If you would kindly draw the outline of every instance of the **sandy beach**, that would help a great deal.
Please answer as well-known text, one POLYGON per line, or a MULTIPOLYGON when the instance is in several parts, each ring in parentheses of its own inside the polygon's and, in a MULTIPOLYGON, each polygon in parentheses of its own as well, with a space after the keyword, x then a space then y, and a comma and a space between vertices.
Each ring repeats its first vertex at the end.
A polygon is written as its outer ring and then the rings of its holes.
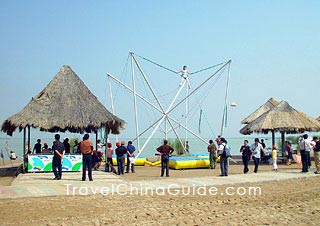
MULTIPOLYGON (((209 195, 191 195, 187 196, 179 195, 175 196, 171 195, 163 196, 154 195, 144 196, 139 195, 131 196, 113 195, 104 196, 100 195, 90 196, 62 196, 35 198, 26 198, 1 200, 0 217, 1 225, 131 225, 250 225, 282 225, 286 224, 297 225, 317 225, 320 220, 320 181, 319 176, 307 179, 291 180, 249 184, 243 186, 259 186, 263 193, 257 196, 241 195, 225 196, 219 195, 215 196, 209 195)), ((137 167, 137 174, 126 174, 122 177, 127 180, 153 180, 159 178, 160 167, 137 167)), ((199 169, 192 170, 171 170, 170 178, 193 178, 199 176, 208 176, 217 177, 219 170, 199 169)), ((242 174, 242 165, 231 165, 229 174, 242 174)), ((280 165, 278 170, 301 168, 295 164, 291 166, 280 165)), ((270 165, 261 165, 260 169, 261 173, 272 170, 270 165)), ((1 186, 9 178, 1 178, 1 186)))

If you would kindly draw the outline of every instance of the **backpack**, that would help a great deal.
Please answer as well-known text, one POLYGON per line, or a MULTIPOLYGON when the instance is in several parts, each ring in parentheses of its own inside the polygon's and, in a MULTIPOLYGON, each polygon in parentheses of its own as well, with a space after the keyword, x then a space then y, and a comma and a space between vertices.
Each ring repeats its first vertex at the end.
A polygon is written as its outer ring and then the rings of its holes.
POLYGON ((227 144, 224 146, 223 155, 222 153, 223 156, 229 158, 227 157, 232 157, 231 154, 230 149, 231 149, 227 144))

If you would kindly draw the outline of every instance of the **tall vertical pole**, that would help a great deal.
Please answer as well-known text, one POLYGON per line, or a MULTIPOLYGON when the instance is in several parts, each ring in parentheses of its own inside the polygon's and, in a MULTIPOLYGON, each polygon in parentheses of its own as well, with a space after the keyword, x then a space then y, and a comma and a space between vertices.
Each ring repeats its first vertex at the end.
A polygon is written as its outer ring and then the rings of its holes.
POLYGON ((25 148, 26 142, 26 128, 24 128, 23 131, 23 144, 22 149, 23 147, 23 153, 22 151, 23 155, 23 173, 25 173, 25 170, 26 166, 25 168, 26 160, 26 146, 25 148))
POLYGON ((133 56, 133 52, 130 52, 131 60, 132 76, 133 92, 134 104, 135 120, 136 131, 137 145, 138 150, 140 150, 140 139, 139 134, 138 117, 136 97, 136 90, 135 81, 134 66, 133 62, 134 58, 133 56))
POLYGON ((105 139, 105 144, 106 142, 105 151, 105 157, 104 155, 105 159, 105 172, 107 172, 108 165, 107 164, 107 149, 108 135, 108 127, 106 124, 105 129, 105 135, 104 133, 105 139))
MULTIPOLYGON (((188 120, 189 104, 189 91, 190 85, 189 80, 187 80, 186 91, 187 91, 186 94, 187 99, 186 97, 185 115, 185 127, 188 128, 188 120)), ((185 148, 187 143, 188 137, 188 130, 185 130, 185 143, 184 141, 185 148)))
POLYGON ((31 147, 30 138, 30 132, 31 134, 30 130, 30 126, 28 124, 28 152, 30 153, 31 152, 30 147, 31 147))
POLYGON ((224 132, 225 122, 227 119, 226 120, 227 108, 227 103, 228 97, 229 85, 230 75, 230 71, 231 59, 228 64, 228 75, 226 88, 225 97, 224 109, 223 113, 222 122, 221 129, 221 133, 220 135, 222 136, 224 132))
MULTIPOLYGON (((113 96, 111 86, 110 77, 108 74, 109 89, 111 104, 111 105, 112 114, 115 114, 114 107, 113 96)), ((118 135, 115 135, 116 139, 116 142, 118 142, 118 135)))

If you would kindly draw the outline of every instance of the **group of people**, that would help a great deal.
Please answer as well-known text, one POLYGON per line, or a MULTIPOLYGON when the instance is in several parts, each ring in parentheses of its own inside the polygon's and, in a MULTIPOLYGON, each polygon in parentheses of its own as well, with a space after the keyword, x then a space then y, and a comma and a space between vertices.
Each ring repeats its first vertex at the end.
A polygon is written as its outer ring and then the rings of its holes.
MULTIPOLYGON (((125 146, 126 142, 124 141, 120 141, 122 142, 117 142, 116 145, 115 153, 117 157, 117 166, 118 170, 117 174, 120 175, 120 174, 124 174, 125 158, 127 159, 126 169, 125 173, 129 173, 130 169, 132 173, 135 173, 134 163, 135 153, 135 148, 132 143, 132 141, 129 141, 127 146, 125 146)), ((109 172, 109 166, 111 171, 112 169, 112 157, 113 153, 112 144, 108 142, 107 156, 106 171, 109 172)))
POLYGON ((313 151, 314 153, 314 160, 316 168, 315 174, 320 174, 320 142, 318 137, 313 137, 313 139, 308 139, 308 134, 304 134, 303 136, 299 138, 299 145, 301 157, 302 167, 302 172, 304 173, 308 172, 310 167, 311 167, 311 161, 310 152, 313 151))
MULTIPOLYGON (((46 154, 54 154, 54 152, 52 148, 50 147, 49 146, 47 142, 44 142, 43 146, 42 147, 41 140, 42 139, 37 139, 37 141, 32 150, 31 147, 29 145, 28 140, 25 145, 25 150, 26 154, 39 154, 37 155, 46 154)), ((63 142, 64 148, 65 150, 65 154, 70 154, 70 150, 71 148, 69 142, 69 138, 66 137, 63 142)))
POLYGON ((216 167, 216 160, 220 155, 220 168, 221 172, 220 176, 228 176, 229 160, 227 159, 231 157, 230 150, 231 149, 229 145, 227 144, 227 140, 223 137, 218 136, 216 139, 216 144, 217 142, 218 147, 214 144, 213 140, 209 140, 209 144, 207 148, 207 149, 209 153, 210 169, 215 169, 216 167))

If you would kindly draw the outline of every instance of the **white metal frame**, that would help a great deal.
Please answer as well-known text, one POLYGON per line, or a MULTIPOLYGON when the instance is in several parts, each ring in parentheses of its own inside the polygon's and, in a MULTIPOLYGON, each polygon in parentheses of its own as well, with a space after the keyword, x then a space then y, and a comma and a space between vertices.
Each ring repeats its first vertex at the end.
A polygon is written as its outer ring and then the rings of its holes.
MULTIPOLYGON (((167 138, 167 134, 172 130, 182 146, 185 151, 186 143, 188 137, 188 133, 193 135, 202 141, 207 144, 207 141, 199 136, 190 129, 188 127, 189 97, 199 89, 225 67, 229 64, 228 71, 228 76, 227 89, 228 89, 229 80, 230 76, 230 68, 231 60, 225 63, 214 73, 210 76, 193 90, 190 92, 191 83, 188 77, 184 78, 184 79, 176 94, 167 109, 164 108, 160 100, 156 94, 146 75, 142 69, 139 63, 135 57, 133 52, 130 52, 132 75, 132 88, 131 88, 122 82, 110 73, 106 73, 109 79, 110 99, 111 97, 112 109, 114 114, 114 107, 112 97, 111 87, 110 82, 110 77, 116 82, 132 93, 134 98, 135 125, 136 129, 136 138, 133 140, 137 140, 138 155, 137 153, 136 158, 142 153, 146 146, 164 121, 165 125, 164 134, 166 140, 167 138), (137 106, 137 97, 162 114, 162 116, 158 119, 150 126, 141 133, 139 133, 138 111, 137 106), (136 65, 139 71, 159 106, 157 106, 152 103, 136 91, 135 78, 135 74, 134 65, 136 65), (184 102, 186 103, 185 108, 185 125, 183 125, 177 120, 170 116, 170 113, 176 108, 184 102), (185 129, 185 143, 183 144, 179 135, 173 125, 173 122, 185 129), (154 128, 140 149, 140 137, 145 133, 151 129, 154 128), (186 85, 186 96, 181 100, 177 103, 175 103, 182 90, 186 85), (169 129, 166 129, 169 123, 169 129)), ((226 96, 225 103, 226 105, 228 91, 226 90, 226 96)), ((223 115, 223 122, 225 118, 223 115)))

